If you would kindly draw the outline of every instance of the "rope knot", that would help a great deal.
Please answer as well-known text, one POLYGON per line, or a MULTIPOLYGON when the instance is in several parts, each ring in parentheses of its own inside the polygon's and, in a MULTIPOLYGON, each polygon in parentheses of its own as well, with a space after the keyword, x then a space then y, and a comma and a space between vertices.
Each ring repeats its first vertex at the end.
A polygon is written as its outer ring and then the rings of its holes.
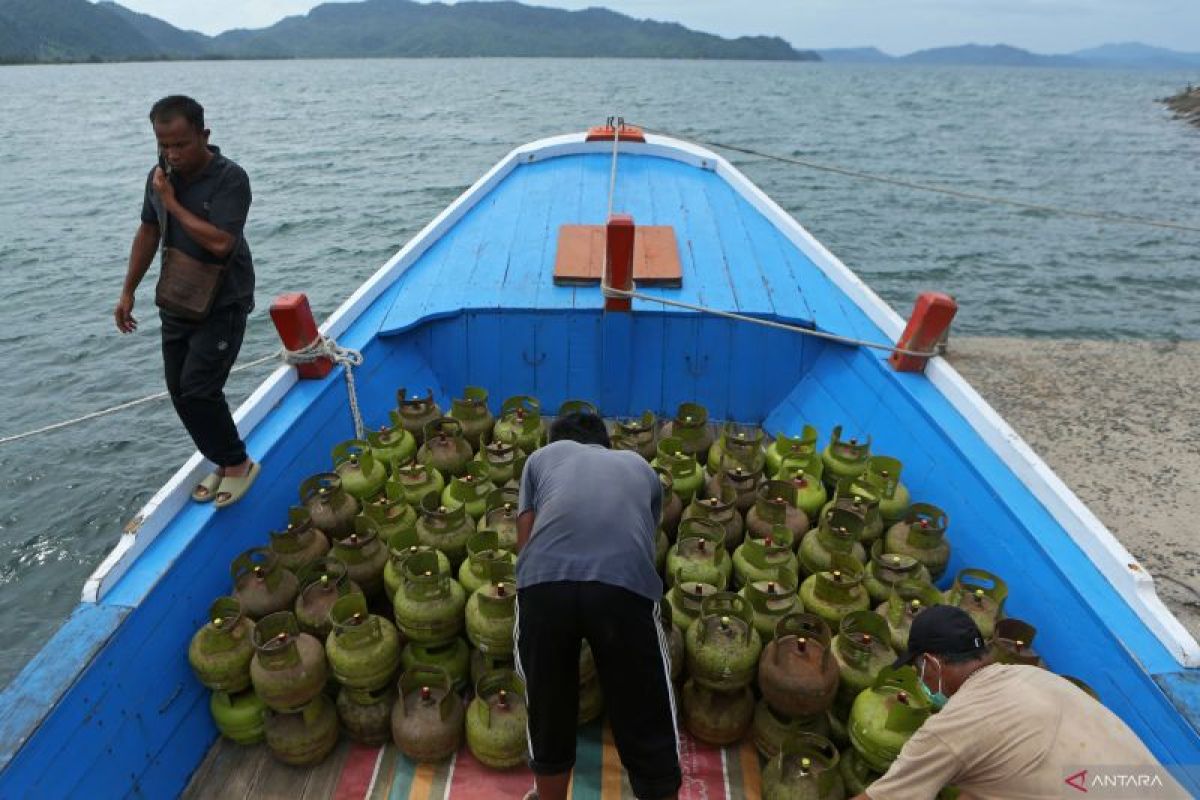
POLYGON ((283 350, 283 358, 286 363, 293 366, 314 362, 322 358, 327 358, 335 363, 343 366, 349 404, 354 424, 356 439, 365 439, 365 429, 358 402, 353 368, 360 366, 365 362, 361 351, 342 347, 333 340, 322 335, 308 345, 298 350, 283 350))

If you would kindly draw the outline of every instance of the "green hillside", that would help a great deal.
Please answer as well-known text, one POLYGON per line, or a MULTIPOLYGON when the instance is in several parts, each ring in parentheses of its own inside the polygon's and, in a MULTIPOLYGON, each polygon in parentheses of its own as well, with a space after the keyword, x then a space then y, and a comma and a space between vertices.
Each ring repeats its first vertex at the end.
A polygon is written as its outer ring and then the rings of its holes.
POLYGON ((784 60, 820 60, 814 53, 796 50, 779 37, 724 38, 687 29, 679 24, 640 20, 600 8, 575 11, 529 6, 514 2, 417 3, 412 0, 376 0, 322 4, 303 16, 289 17, 265 29, 230 31, 214 37, 179 29, 149 15, 136 13, 109 1, 94 4, 85 0, 0 0, 0 62, 51 62, 210 58, 489 57, 615 57, 784 60))

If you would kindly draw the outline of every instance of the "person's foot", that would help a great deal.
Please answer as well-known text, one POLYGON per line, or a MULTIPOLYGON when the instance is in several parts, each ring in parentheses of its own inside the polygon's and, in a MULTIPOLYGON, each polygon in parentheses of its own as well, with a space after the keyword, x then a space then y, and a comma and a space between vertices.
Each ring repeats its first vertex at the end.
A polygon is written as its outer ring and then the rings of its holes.
POLYGON ((260 471, 260 465, 248 459, 244 464, 226 468, 225 474, 220 483, 215 500, 215 506, 220 509, 234 504, 244 496, 257 477, 260 471))
POLYGON ((244 477, 249 473, 254 464, 248 457, 244 461, 237 465, 232 466, 228 466, 221 468, 221 476, 238 477, 244 477))
POLYGON ((195 486, 191 494, 193 500, 202 503, 212 501, 216 494, 221 480, 224 476, 225 468, 218 466, 195 486))

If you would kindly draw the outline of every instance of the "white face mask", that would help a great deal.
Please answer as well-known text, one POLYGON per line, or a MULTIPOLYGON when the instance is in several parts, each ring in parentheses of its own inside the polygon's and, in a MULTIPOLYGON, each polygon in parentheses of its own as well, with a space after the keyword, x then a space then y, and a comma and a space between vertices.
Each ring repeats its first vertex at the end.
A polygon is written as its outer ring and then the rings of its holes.
POLYGON ((934 709, 939 710, 945 706, 949 699, 943 690, 942 672, 943 668, 941 664, 928 655, 922 656, 922 662, 920 674, 920 685, 934 709), (930 689, 925 679, 926 666, 932 660, 938 667, 938 687, 936 691, 930 689))

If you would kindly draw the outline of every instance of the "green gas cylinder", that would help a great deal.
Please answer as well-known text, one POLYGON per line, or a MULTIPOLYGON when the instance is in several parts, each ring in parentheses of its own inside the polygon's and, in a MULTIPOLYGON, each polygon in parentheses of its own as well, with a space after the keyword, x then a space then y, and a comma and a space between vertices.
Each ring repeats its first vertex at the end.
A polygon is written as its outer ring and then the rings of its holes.
POLYGON ((822 454, 825 470, 823 478, 831 489, 841 481, 855 479, 866 470, 870 454, 870 437, 864 442, 859 442, 857 438, 841 439, 843 429, 840 425, 833 428, 830 439, 822 454))
POLYGON ((376 459, 367 440, 352 439, 340 443, 333 448, 332 453, 335 470, 341 480, 342 488, 361 502, 378 494, 387 479, 387 469, 384 463, 376 459))
POLYGON ((799 548, 799 561, 805 575, 812 575, 829 569, 835 553, 863 562, 867 558, 860 539, 864 522, 862 517, 846 509, 833 507, 822 513, 817 528, 806 533, 799 548))
POLYGON ((899 553, 887 553, 884 548, 885 544, 884 539, 879 539, 871 544, 871 551, 864 578, 864 583, 873 603, 884 603, 890 595, 894 586, 905 580, 932 581, 928 568, 913 556, 899 553))
POLYGON ((462 423, 451 417, 441 417, 426 424, 424 441, 418 450, 416 458, 420 462, 435 469, 444 476, 451 477, 462 475, 473 458, 474 452, 464 435, 462 423))
POLYGON ((776 570, 781 568, 790 572, 798 578, 798 559, 793 551, 791 531, 782 525, 775 525, 766 539, 748 538, 734 551, 732 558, 732 584, 734 588, 739 588, 749 582, 768 578, 776 574, 776 570))
POLYGON ((467 710, 465 727, 467 744, 473 755, 486 766, 495 769, 505 769, 525 763, 527 740, 526 736, 527 714, 524 698, 524 687, 512 671, 502 670, 487 673, 481 677, 476 687, 476 693, 467 710))
POLYGON ((690 456, 700 464, 706 464, 709 450, 714 441, 713 433, 708 423, 708 412, 705 407, 696 403, 686 402, 679 405, 674 419, 665 424, 662 431, 662 436, 678 440, 681 444, 682 452, 690 456))
POLYGON ((243 615, 240 604, 235 597, 219 597, 209 608, 209 621, 192 636, 188 651, 188 659, 194 673, 201 684, 216 691, 234 694, 242 691, 250 686, 250 664, 254 654, 252 639, 254 623, 243 615))
POLYGON ((771 641, 778 622, 786 615, 804 610, 797 593, 798 583, 796 575, 784 568, 779 568, 774 575, 768 578, 751 581, 741 588, 739 594, 749 602, 753 611, 753 624, 762 641, 771 641))
POLYGON ((839 768, 839 754, 837 748, 826 738, 810 733, 792 733, 781 742, 779 754, 769 761, 762 775, 762 800, 843 800, 846 796, 839 768))
POLYGON ((840 677, 835 713, 845 717, 858 694, 873 684, 881 669, 892 664, 897 655, 890 645, 888 630, 885 620, 877 613, 866 609, 848 613, 843 619, 831 648, 838 665, 840 677))
POLYGON ((453 640, 463 628, 463 614, 466 602, 464 590, 450 574, 441 572, 436 554, 427 552, 413 555, 404 562, 402 569, 402 579, 393 601, 395 619, 398 627, 409 641, 432 645, 453 640))
POLYGON ((854 701, 850 715, 848 728, 851 743, 868 768, 885 773, 899 753, 904 744, 931 713, 931 707, 918 685, 919 679, 914 667, 882 667, 872 686, 862 691, 854 701))
POLYGON ((839 625, 843 617, 850 611, 869 609, 870 599, 862 583, 864 571, 861 563, 853 558, 835 552, 831 558, 830 569, 811 575, 801 583, 800 596, 806 611, 817 614, 833 628, 839 625))
POLYGON ((779 478, 779 474, 782 464, 789 460, 806 461, 817 452, 818 433, 815 427, 810 425, 804 425, 801 434, 795 438, 781 432, 777 435, 767 448, 765 456, 765 463, 767 474, 774 479, 779 478))
POLYGON ((614 421, 610 438, 613 449, 635 451, 648 461, 652 460, 655 456, 657 451, 657 420, 652 411, 646 411, 640 418, 620 419, 614 421))
POLYGON ((926 609, 943 601, 942 594, 933 586, 926 581, 919 579, 905 579, 894 585, 887 600, 878 606, 876 611, 886 619, 891 646, 899 652, 903 652, 907 648, 908 638, 912 623, 916 615, 926 609))
POLYGON ((370 446, 371 453, 377 462, 382 464, 390 470, 396 465, 406 463, 414 458, 417 448, 417 442, 412 433, 399 426, 390 426, 384 425, 374 431, 367 431, 367 440, 370 446))
POLYGON ((387 619, 368 612, 366 597, 360 594, 349 594, 336 601, 330 611, 332 630, 325 643, 326 655, 334 676, 343 687, 362 692, 375 692, 390 684, 400 664, 401 641, 395 626, 387 619))
POLYGON ((449 416, 461 422, 464 437, 475 451, 479 451, 485 437, 490 437, 494 424, 494 418, 488 407, 488 393, 486 389, 474 386, 466 386, 463 397, 453 399, 449 416))
POLYGON ((701 582, 723 588, 727 586, 732 570, 732 561, 724 546, 725 531, 723 527, 706 519, 693 518, 681 521, 677 541, 668 551, 665 568, 669 585, 681 577, 684 581, 701 582))
POLYGON ((262 741, 264 737, 264 716, 268 706, 250 689, 233 695, 218 691, 213 692, 210 702, 210 713, 221 735, 241 745, 251 745, 262 741))
POLYGON ((698 493, 683 512, 682 519, 698 518, 708 520, 722 526, 725 531, 725 547, 731 550, 741 544, 744 534, 744 519, 736 507, 737 493, 730 487, 722 487, 721 494, 698 493))
POLYGON ((541 404, 535 397, 524 395, 516 395, 505 400, 494 426, 493 435, 495 439, 515 443, 525 454, 530 454, 544 444, 546 436, 546 427, 541 415, 541 404))
POLYGON ((762 472, 766 461, 766 454, 763 447, 764 431, 756 425, 745 425, 734 422, 726 422, 722 426, 720 435, 709 449, 706 463, 709 473, 715 475, 725 466, 732 463, 740 464, 752 472, 762 472))
POLYGON ((937 581, 945 571, 950 555, 950 546, 945 537, 949 518, 939 507, 924 503, 912 503, 904 519, 890 527, 886 534, 884 552, 912 556, 926 566, 933 581, 937 581))
POLYGON ((967 568, 959 571, 951 587, 946 594, 946 604, 959 606, 969 614, 979 628, 984 639, 991 638, 996 622, 1003 618, 1003 609, 1007 594, 1007 584, 998 576, 983 569, 967 568))
POLYGON ((284 530, 269 532, 270 549, 277 557, 281 567, 295 573, 312 561, 325 555, 329 551, 330 545, 327 535, 313 524, 309 510, 301 505, 289 508, 288 523, 284 530))
POLYGON ((392 426, 402 428, 413 436, 417 446, 424 442, 426 424, 443 416, 441 410, 434 400, 432 390, 427 390, 426 396, 410 396, 405 388, 400 388, 397 392, 397 408, 391 411, 392 426))
POLYGON ((761 639, 754 627, 752 609, 745 599, 731 592, 719 592, 702 600, 700 616, 686 633, 685 644, 688 672, 698 684, 720 691, 734 691, 749 685, 755 677, 759 655, 762 648, 761 639))
POLYGON ((658 440, 656 457, 652 460, 652 466, 661 468, 671 476, 673 491, 684 505, 688 504, 704 484, 704 471, 693 455, 685 451, 683 441, 675 437, 664 437, 658 440))

